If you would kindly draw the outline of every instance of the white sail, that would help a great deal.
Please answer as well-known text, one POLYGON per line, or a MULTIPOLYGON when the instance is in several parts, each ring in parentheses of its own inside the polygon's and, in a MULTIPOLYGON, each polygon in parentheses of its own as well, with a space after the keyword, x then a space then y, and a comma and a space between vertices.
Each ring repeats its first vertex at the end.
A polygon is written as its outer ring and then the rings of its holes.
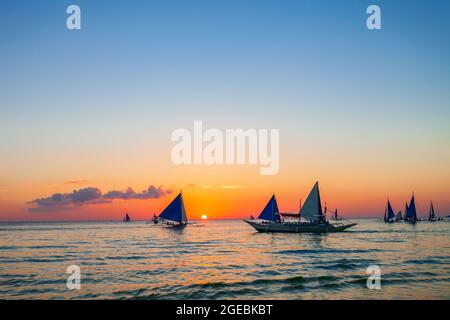
POLYGON ((319 190, 318 183, 317 181, 308 196, 301 210, 301 217, 307 219, 314 221, 320 221, 324 218, 323 217, 319 190))

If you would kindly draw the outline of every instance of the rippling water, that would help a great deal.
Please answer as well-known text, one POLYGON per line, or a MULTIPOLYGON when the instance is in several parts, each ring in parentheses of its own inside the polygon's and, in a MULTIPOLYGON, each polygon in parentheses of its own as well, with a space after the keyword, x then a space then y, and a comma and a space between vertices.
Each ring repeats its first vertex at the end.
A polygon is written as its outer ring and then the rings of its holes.
POLYGON ((0 299, 30 298, 35 299, 65 299, 72 298, 93 299, 312 299, 450 299, 450 222, 419 223, 415 226, 401 223, 388 225, 374 220, 355 220, 360 224, 344 233, 319 235, 309 234, 259 234, 242 221, 209 221, 198 227, 191 226, 181 230, 173 230, 142 222, 124 223, 113 222, 65 223, 0 223, 0 299), (81 267, 81 290, 68 290, 66 286, 66 267, 75 264, 81 267), (372 264, 380 265, 382 274, 381 290, 368 290, 366 268, 372 264))

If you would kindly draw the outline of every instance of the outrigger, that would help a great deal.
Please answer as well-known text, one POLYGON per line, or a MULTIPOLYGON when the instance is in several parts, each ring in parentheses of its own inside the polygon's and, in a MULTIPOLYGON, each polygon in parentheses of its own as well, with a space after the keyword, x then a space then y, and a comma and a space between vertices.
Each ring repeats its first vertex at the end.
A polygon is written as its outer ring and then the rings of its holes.
POLYGON ((417 220, 418 222, 417 216, 415 203, 414 194, 413 194, 409 205, 407 205, 405 210, 406 210, 404 217, 404 221, 406 221, 412 224, 416 224, 417 220))
POLYGON ((436 216, 434 209, 433 202, 431 202, 429 214, 428 220, 431 222, 438 221, 442 221, 443 219, 439 217, 436 216))
POLYGON ((185 227, 188 223, 188 222, 181 191, 176 198, 166 207, 158 217, 154 216, 152 220, 156 225, 159 221, 170 227, 181 228, 185 227))
POLYGON ((130 222, 131 220, 131 219, 128 213, 125 213, 125 215, 123 219, 123 222, 130 222))
POLYGON ((243 220, 257 230, 259 232, 274 232, 297 233, 322 233, 341 232, 357 224, 346 220, 349 223, 332 223, 328 222, 322 209, 318 182, 316 182, 303 205, 300 209, 298 214, 288 213, 280 213, 278 207, 275 195, 273 195, 257 219, 253 220, 243 220), (285 221, 282 220, 281 216, 293 217, 297 217, 299 220, 285 221))
POLYGON ((396 216, 393 210, 389 200, 388 199, 384 217, 384 222, 387 223, 392 223, 396 221, 396 216))

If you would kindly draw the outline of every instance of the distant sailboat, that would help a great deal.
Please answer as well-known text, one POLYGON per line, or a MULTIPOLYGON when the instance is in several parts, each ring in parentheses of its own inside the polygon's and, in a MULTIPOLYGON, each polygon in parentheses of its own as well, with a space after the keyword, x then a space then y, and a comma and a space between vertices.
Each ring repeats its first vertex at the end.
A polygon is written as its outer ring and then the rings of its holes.
POLYGON ((403 218, 404 221, 408 221, 408 205, 409 204, 405 203, 405 207, 404 211, 403 218))
POLYGON ((125 215, 123 219, 123 222, 130 222, 131 220, 130 215, 129 217, 128 213, 125 213, 125 215))
POLYGON ((402 214, 401 210, 397 212, 395 219, 396 222, 398 222, 402 221, 402 214))
POLYGON ((166 207, 158 217, 158 221, 164 221, 167 225, 177 227, 182 227, 186 226, 188 222, 181 191, 176 198, 166 207))
POLYGON ((335 209, 334 212, 329 210, 327 211, 330 212, 331 212, 332 216, 331 214, 331 219, 338 221, 336 220, 342 220, 341 216, 340 218, 337 212, 337 209, 335 209))
POLYGON ((390 223, 394 222, 395 214, 393 210, 389 200, 388 199, 387 204, 384 217, 384 222, 386 223, 390 223))
POLYGON ((275 196, 272 197, 259 216, 257 220, 243 220, 257 230, 259 232, 279 232, 302 233, 316 233, 339 232, 356 225, 356 223, 345 224, 341 223, 332 224, 326 221, 322 208, 318 183, 317 181, 300 210, 300 214, 289 214, 279 213, 278 207, 275 196), (288 216, 299 216, 299 220, 282 222, 279 215, 288 216), (301 219, 305 220, 302 223, 301 219))
POLYGON ((431 201, 429 216, 428 220, 431 221, 436 221, 436 219, 434 209, 433 204, 431 201))
POLYGON ((414 224, 417 222, 417 216, 415 203, 414 194, 413 194, 409 205, 407 208, 407 221, 414 224))

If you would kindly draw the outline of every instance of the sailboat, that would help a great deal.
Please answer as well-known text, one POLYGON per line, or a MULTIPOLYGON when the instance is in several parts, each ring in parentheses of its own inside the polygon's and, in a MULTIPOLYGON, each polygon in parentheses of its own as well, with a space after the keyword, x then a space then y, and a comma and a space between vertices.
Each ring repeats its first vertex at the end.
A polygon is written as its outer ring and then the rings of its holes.
POLYGON ((129 217, 128 213, 125 213, 125 215, 123 219, 123 222, 130 222, 131 220, 130 215, 129 217))
POLYGON ((405 206, 403 217, 404 222, 405 221, 408 221, 408 205, 406 201, 405 206))
POLYGON ((384 217, 384 222, 386 223, 390 223, 394 222, 395 214, 393 210, 389 200, 388 199, 384 217))
POLYGON ((436 218, 434 210, 433 203, 431 202, 429 214, 429 216, 428 220, 432 222, 436 221, 436 218))
POLYGON ((415 202, 414 195, 413 193, 409 206, 407 206, 406 218, 408 218, 404 221, 407 221, 413 224, 415 224, 417 221, 417 216, 415 202))
POLYGON ((278 232, 301 233, 316 233, 339 232, 356 225, 356 223, 350 223, 346 224, 342 223, 338 223, 332 224, 327 221, 323 212, 320 197, 318 181, 316 182, 301 209, 300 214, 296 215, 300 218, 295 221, 281 221, 280 216, 288 215, 292 216, 294 214, 287 214, 279 213, 278 207, 275 196, 273 195, 259 216, 257 220, 243 220, 257 230, 259 232, 278 232))
POLYGON ((342 218, 340 218, 338 214, 338 210, 336 208, 333 214, 333 220, 342 220, 342 218))
POLYGON ((173 227, 182 227, 187 226, 188 222, 181 191, 177 196, 161 213, 155 221, 159 221, 163 222, 167 225, 173 227))
POLYGON ((402 214, 401 210, 399 210, 396 215, 395 220, 397 222, 398 222, 402 221, 403 217, 402 219, 402 214))

